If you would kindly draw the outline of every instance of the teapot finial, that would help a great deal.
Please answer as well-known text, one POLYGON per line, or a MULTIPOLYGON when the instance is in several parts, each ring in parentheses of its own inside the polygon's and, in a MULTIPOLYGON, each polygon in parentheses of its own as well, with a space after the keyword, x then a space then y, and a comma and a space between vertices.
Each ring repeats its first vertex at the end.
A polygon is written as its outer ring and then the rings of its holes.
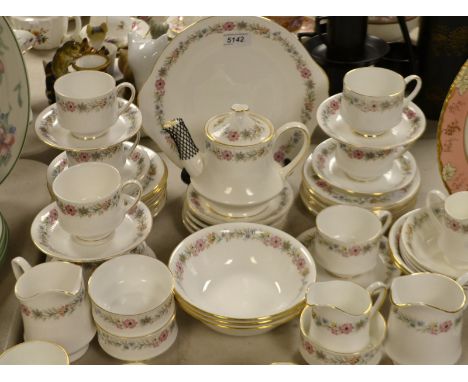
POLYGON ((236 104, 232 105, 231 109, 236 112, 244 112, 249 110, 249 106, 245 104, 236 104))

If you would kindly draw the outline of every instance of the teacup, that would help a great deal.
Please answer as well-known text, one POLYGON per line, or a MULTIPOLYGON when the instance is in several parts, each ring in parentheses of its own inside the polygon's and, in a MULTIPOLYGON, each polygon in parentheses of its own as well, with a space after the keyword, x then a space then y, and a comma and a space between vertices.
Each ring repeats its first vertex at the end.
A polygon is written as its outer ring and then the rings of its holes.
POLYGON ((323 209, 317 216, 316 221, 317 233, 315 241, 316 259, 319 264, 330 273, 343 277, 351 277, 373 270, 377 263, 379 243, 382 236, 390 225, 393 217, 389 211, 383 210, 372 212, 366 209, 354 206, 337 205, 323 209))
POLYGON ((359 352, 370 344, 370 321, 378 311, 386 298, 387 288, 382 282, 375 282, 365 289, 352 281, 334 280, 325 282, 317 282, 310 285, 307 294, 307 303, 310 307, 311 321, 308 335, 313 341, 334 352, 347 353, 359 352), (374 304, 372 302, 372 295, 378 296, 374 304))
POLYGON ((103 72, 92 70, 86 70, 69 73, 61 77, 55 82, 54 87, 57 105, 57 116, 59 124, 64 128, 68 130, 75 136, 82 139, 92 139, 100 136, 106 133, 117 121, 119 116, 123 113, 128 110, 135 97, 135 89, 133 85, 127 82, 122 83, 116 86, 114 78, 108 74, 103 72), (122 88, 129 88, 131 92, 130 98, 120 106, 117 95, 122 88))
POLYGON ((62 347, 54 343, 45 341, 26 341, 10 348, 4 351, 0 356, 0 365, 69 365, 69 358, 66 350, 62 347))
POLYGON ((389 149, 365 148, 356 147, 342 142, 338 142, 335 154, 336 161, 339 167, 351 178, 361 181, 369 181, 380 177, 392 168, 395 159, 401 156, 407 151, 407 146, 401 146, 389 149))
POLYGON ((444 255, 449 262, 454 265, 465 266, 468 264, 468 191, 457 192, 447 197, 441 192, 437 190, 432 190, 427 194, 426 201, 428 212, 432 219, 440 230, 440 234, 438 240, 438 244, 444 255))
POLYGON ((63 40, 66 40, 72 38, 77 38, 80 30, 81 30, 81 20, 79 16, 73 16, 75 24, 73 30, 67 33, 69 21, 69 17, 65 16, 11 16, 10 18, 12 23, 15 28, 30 31, 35 37, 36 41, 33 48, 41 50, 54 49, 60 46, 63 40))
POLYGON ((100 265, 91 276, 88 283, 88 291, 92 304, 92 312, 95 322, 104 330, 114 335, 128 337, 137 337, 147 335, 163 327, 175 312, 175 304, 173 294, 173 277, 167 266, 158 260, 144 255, 129 254, 114 258, 100 265))
MULTIPOLYGON (((138 132, 135 140, 132 146, 127 151, 123 142, 104 149, 94 150, 86 150, 66 151, 67 158, 69 166, 73 166, 81 163, 94 162, 100 162, 109 164, 118 169, 121 174, 127 162, 132 156, 140 140, 140 133, 138 132)), ((139 176, 135 179, 140 181, 147 175, 148 169, 144 170, 144 166, 142 171, 141 171, 139 176)), ((142 152, 141 154, 147 156, 146 152, 142 152)), ((144 161, 149 166, 149 161, 144 161)), ((138 151, 136 154, 140 154, 138 151)))
POLYGON ((343 77, 343 93, 341 107, 341 116, 352 129, 358 133, 367 136, 377 136, 383 134, 395 126, 401 121, 403 110, 419 92, 422 82, 420 77, 416 75, 411 75, 405 78, 399 74, 391 70, 377 67, 364 67, 351 70, 343 77), (412 81, 416 81, 416 86, 409 96, 405 97, 405 89, 407 84, 412 81))
POLYGON ((54 181, 52 187, 57 200, 59 222, 63 229, 76 238, 86 241, 103 240, 113 233, 123 220, 126 214, 130 210, 139 202, 142 192, 142 185, 137 180, 128 180, 122 184, 120 172, 108 163, 90 162, 76 165, 65 169, 54 181), (130 185, 135 185, 138 189, 138 196, 126 205, 122 196, 123 189, 130 185))

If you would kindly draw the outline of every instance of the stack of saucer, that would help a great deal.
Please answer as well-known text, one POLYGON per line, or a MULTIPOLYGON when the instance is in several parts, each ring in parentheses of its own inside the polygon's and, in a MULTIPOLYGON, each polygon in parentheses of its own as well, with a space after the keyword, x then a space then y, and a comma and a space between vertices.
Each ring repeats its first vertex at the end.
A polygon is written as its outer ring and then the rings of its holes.
POLYGON ((285 182, 285 186, 278 196, 274 197, 261 212, 253 215, 243 216, 238 217, 222 214, 215 209, 211 208, 210 204, 211 202, 198 193, 191 185, 188 187, 182 212, 182 220, 184 225, 191 234, 208 226, 231 222, 248 222, 269 225, 278 229, 282 229, 286 223, 286 216, 294 200, 293 190, 288 182, 285 182))
POLYGON ((118 169, 123 181, 132 179, 141 182, 143 189, 141 199, 148 207, 155 217, 163 207, 166 201, 167 169, 162 159, 153 151, 143 146, 138 145, 142 118, 139 109, 132 103, 133 95, 129 101, 117 97, 117 91, 124 86, 133 89, 132 85, 125 83, 116 86, 113 78, 105 73, 93 71, 71 73, 60 78, 55 84, 57 102, 46 108, 37 118, 35 128, 38 137, 46 144, 64 151, 55 158, 49 166, 47 174, 48 189, 54 199, 52 184, 55 178, 67 168, 81 163, 92 162, 108 163, 118 169), (78 82, 88 83, 89 89, 76 87, 78 82), (128 140, 135 136, 133 143, 128 140))
POLYGON ((426 124, 424 114, 411 100, 419 90, 420 80, 418 76, 411 76, 404 79, 398 74, 389 70, 380 68, 360 68, 347 73, 344 79, 344 92, 326 99, 320 106, 317 113, 318 122, 323 131, 332 138, 319 145, 305 162, 300 195, 303 203, 314 215, 327 206, 338 204, 350 204, 374 210, 387 209, 395 216, 401 215, 414 205, 420 184, 420 175, 415 159, 407 149, 423 134, 426 124), (406 83, 414 79, 418 83, 414 91, 408 98, 403 98, 406 83))

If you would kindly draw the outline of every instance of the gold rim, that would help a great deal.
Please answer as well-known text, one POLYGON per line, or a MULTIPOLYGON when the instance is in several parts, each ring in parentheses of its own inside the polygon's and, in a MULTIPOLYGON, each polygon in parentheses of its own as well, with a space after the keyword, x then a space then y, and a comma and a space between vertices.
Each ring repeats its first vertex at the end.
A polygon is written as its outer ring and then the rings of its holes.
POLYGON ((289 315, 293 311, 299 309, 303 307, 305 303, 305 297, 303 299, 293 306, 281 312, 271 315, 264 316, 260 317, 246 318, 234 318, 226 316, 214 314, 201 309, 195 306, 186 300, 175 290, 175 296, 177 301, 182 301, 181 305, 182 304, 188 305, 188 306, 204 315, 204 316, 211 317, 216 320, 229 322, 244 323, 263 323, 267 321, 273 321, 279 318, 289 315))
POLYGON ((0 354, 0 359, 4 357, 5 354, 9 353, 15 349, 27 343, 46 343, 54 346, 60 349, 65 354, 66 364, 66 365, 70 365, 70 361, 68 353, 65 349, 65 348, 60 345, 53 342, 42 340, 33 340, 31 341, 25 341, 21 343, 15 345, 5 350, 1 353, 0 354))
MULTIPOLYGON (((443 164, 441 159, 442 149, 441 141, 443 118, 445 114, 446 110, 454 92, 458 81, 458 77, 468 69, 468 59, 462 66, 456 76, 452 83, 446 96, 441 110, 438 122, 437 131, 437 149, 438 169, 440 177, 446 189, 450 194, 454 192, 451 189, 448 185, 443 176, 443 164)), ((467 154, 465 151, 465 158, 468 162, 467 154)))

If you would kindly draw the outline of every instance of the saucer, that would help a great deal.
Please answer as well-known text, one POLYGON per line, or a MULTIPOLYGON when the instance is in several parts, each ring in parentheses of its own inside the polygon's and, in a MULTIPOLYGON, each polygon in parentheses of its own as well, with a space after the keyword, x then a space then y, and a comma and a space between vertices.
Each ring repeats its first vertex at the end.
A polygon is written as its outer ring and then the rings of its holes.
POLYGON ((399 242, 400 253, 409 265, 421 271, 439 273, 455 279, 459 277, 468 271, 468 267, 455 267, 447 262, 444 255, 437 242, 440 235, 439 229, 435 225, 430 216, 427 208, 422 208, 414 211, 408 216, 402 227, 399 242))
MULTIPOLYGON (((398 277, 401 273, 393 263, 389 251, 388 242, 387 238, 382 237, 379 244, 378 261, 376 267, 372 270, 363 274, 347 278, 346 279, 354 282, 365 288, 366 288, 375 281, 381 281, 389 286, 394 277, 398 277)), ((312 255, 316 263, 317 269, 317 281, 327 281, 343 279, 328 272, 320 265, 314 255, 315 251, 314 241, 316 236, 316 228, 314 227, 300 234, 297 238, 302 244, 304 244, 312 255)))
MULTIPOLYGON (((56 108, 56 104, 52 104, 42 111, 36 120, 35 129, 37 136, 45 143, 50 146, 58 149, 71 151, 104 149, 129 139, 137 133, 140 129, 142 120, 141 113, 136 105, 132 104, 128 110, 120 115, 117 121, 105 134, 94 139, 88 139, 86 140, 75 137, 71 132, 60 125, 57 118, 56 108)), ((119 106, 126 100, 119 98, 119 106)))
POLYGON ((268 225, 284 215, 290 208, 294 200, 294 194, 292 188, 286 180, 285 186, 281 192, 267 204, 266 208, 261 212, 253 216, 237 218, 221 215, 211 209, 210 202, 197 192, 195 190, 192 185, 189 185, 186 195, 186 204, 192 215, 198 218, 209 225, 213 225, 228 222, 234 222, 238 221, 247 222, 253 222, 268 225))
MULTIPOLYGON (((140 182, 143 188, 142 199, 145 203, 149 200, 155 199, 155 194, 162 190, 164 188, 167 181, 167 168, 164 162, 159 155, 152 150, 139 144, 136 148, 134 153, 138 152, 141 153, 145 152, 148 155, 143 155, 140 157, 148 157, 149 163, 147 173, 140 182)), ((68 167, 68 160, 65 152, 63 152, 52 160, 47 170, 47 182, 49 190, 52 196, 52 185, 55 178, 68 167)), ((130 148, 132 144, 131 142, 124 142, 125 148, 130 148)), ((138 165, 138 159, 136 163, 132 159, 126 162, 134 162, 133 166, 137 169, 138 165)))
POLYGON ((34 220, 31 227, 31 236, 36 247, 44 253, 60 260, 78 263, 94 262, 103 261, 127 252, 136 247, 145 240, 152 228, 152 217, 148 208, 141 201, 131 213, 127 213, 123 221, 116 229, 109 239, 104 242, 99 242, 95 245, 87 243, 82 243, 73 239, 71 235, 62 228, 57 217, 56 203, 53 202, 38 213, 34 220))
POLYGON ((313 169, 318 176, 334 186, 351 193, 360 193, 376 195, 391 192, 407 186, 415 178, 417 170, 417 164, 410 152, 405 152, 401 157, 394 159, 392 168, 377 179, 363 182, 354 179, 348 176, 345 171, 341 169, 337 163, 336 154, 337 143, 332 137, 318 145, 312 155, 312 165, 313 169))
POLYGON ((390 249, 390 254, 395 265, 403 274, 411 274, 419 271, 415 269, 402 258, 399 246, 399 241, 403 225, 406 220, 414 211, 410 211, 398 218, 393 224, 390 229, 388 236, 389 245, 390 249))
POLYGON ((405 207, 411 203, 417 194, 421 181, 419 170, 416 170, 416 175, 412 181, 406 186, 398 190, 379 195, 363 194, 355 194, 347 192, 332 185, 318 176, 315 172, 312 165, 313 157, 312 153, 307 159, 303 167, 303 186, 307 192, 313 195, 325 205, 342 204, 348 204, 370 209, 383 209, 394 210, 405 207))
POLYGON ((374 137, 366 137, 357 133, 345 122, 340 113, 341 93, 327 98, 319 107, 317 111, 318 124, 327 135, 343 143, 363 148, 377 148, 382 150, 407 145, 414 142, 421 136, 425 129, 426 125, 426 120, 424 114, 418 106, 411 102, 408 107, 403 110, 401 122, 384 134, 374 137))

